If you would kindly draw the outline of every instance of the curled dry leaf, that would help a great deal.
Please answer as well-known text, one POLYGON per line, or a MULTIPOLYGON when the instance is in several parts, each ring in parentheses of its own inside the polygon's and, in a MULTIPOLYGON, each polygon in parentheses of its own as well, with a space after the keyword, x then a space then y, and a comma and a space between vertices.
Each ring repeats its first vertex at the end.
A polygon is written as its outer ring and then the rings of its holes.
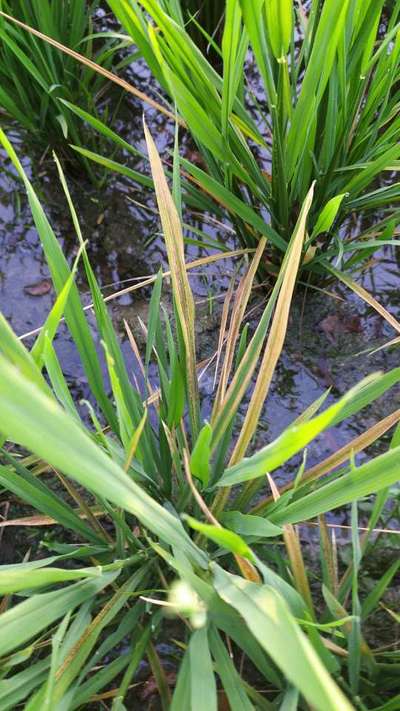
POLYGON ((52 287, 52 283, 50 279, 45 278, 33 284, 24 287, 24 292, 31 296, 37 297, 45 295, 51 291, 52 287))

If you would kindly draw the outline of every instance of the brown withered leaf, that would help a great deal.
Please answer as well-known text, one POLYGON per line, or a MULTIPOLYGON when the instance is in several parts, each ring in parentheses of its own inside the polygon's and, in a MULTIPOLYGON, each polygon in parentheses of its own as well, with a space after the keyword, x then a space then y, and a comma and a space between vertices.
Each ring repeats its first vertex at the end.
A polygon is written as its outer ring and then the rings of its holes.
POLYGON ((28 295, 36 297, 42 296, 50 292, 52 288, 52 283, 50 279, 45 278, 33 284, 25 286, 23 291, 28 295))

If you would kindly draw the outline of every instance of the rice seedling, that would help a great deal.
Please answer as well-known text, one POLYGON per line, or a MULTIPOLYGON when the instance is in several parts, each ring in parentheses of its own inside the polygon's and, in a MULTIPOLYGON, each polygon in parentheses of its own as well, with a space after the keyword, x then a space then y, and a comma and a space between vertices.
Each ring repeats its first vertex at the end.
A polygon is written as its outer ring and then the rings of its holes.
MULTIPOLYGON (((103 115, 106 120, 110 120, 111 116, 106 104, 107 81, 98 73, 62 54, 23 29, 2 17, 0 24, 0 104, 6 118, 15 119, 21 127, 27 130, 32 141, 38 144, 42 149, 49 146, 68 153, 69 160, 78 157, 67 147, 71 142, 99 150, 102 144, 93 132, 88 132, 83 124, 62 104, 61 99, 66 99, 80 105, 95 116, 103 115)), ((111 33, 94 33, 94 14, 99 4, 97 0, 86 3, 76 0, 64 0, 54 3, 49 0, 1 0, 0 10, 13 17, 41 31, 69 47, 82 52, 102 67, 109 68, 117 49, 127 44, 121 37, 111 33)), ((89 172, 93 175, 93 166, 83 156, 78 156, 89 172)))
MULTIPOLYGON (((217 710, 220 701, 232 709, 303 709, 309 706, 320 711, 344 711, 359 708, 389 710, 398 693, 398 650, 390 649, 382 656, 365 641, 365 620, 374 614, 398 570, 397 563, 385 570, 375 588, 365 597, 359 585, 361 564, 373 544, 373 534, 400 474, 400 447, 397 427, 388 450, 356 467, 353 454, 370 445, 399 422, 399 410, 367 431, 332 460, 308 470, 305 461, 286 491, 279 491, 272 477, 296 454, 303 452, 322 431, 361 411, 400 380, 400 369, 372 375, 325 408, 326 392, 275 440, 255 452, 250 447, 287 329, 289 309, 306 234, 306 220, 313 203, 313 185, 303 202, 275 285, 254 334, 242 326, 255 275, 267 243, 261 238, 234 292, 227 295, 218 356, 218 386, 209 423, 203 420, 195 334, 195 307, 186 266, 180 218, 151 135, 145 127, 147 146, 169 263, 174 306, 171 316, 161 308, 163 273, 156 275, 148 314, 146 350, 141 360, 132 332, 127 331, 142 371, 142 382, 133 385, 99 287, 86 254, 86 246, 61 166, 57 164, 79 244, 77 259, 83 261, 92 296, 98 334, 93 336, 74 281, 76 264, 70 269, 35 192, 5 134, 0 132, 1 142, 24 183, 57 294, 54 305, 30 352, 0 316, 0 430, 2 437, 0 484, 6 496, 27 504, 37 525, 58 525, 46 544, 48 555, 1 566, 0 708, 5 709, 82 709, 108 701, 114 711, 134 707, 131 695, 141 660, 147 660, 163 709, 217 710), (88 422, 69 391, 53 342, 63 316, 78 348, 92 394, 88 422), (320 517, 323 601, 314 599, 296 525, 320 517), (352 554, 342 577, 338 576, 337 554, 324 513, 352 502, 352 554), (170 684, 158 642, 173 637, 177 676, 170 684), (366 534, 360 539, 356 504, 366 496, 371 503, 366 534), (96 347, 98 337, 102 344, 107 371, 104 376, 96 347), (251 398, 242 423, 240 406, 247 395, 251 398), (272 497, 256 498, 269 481, 272 497), (157 367, 157 380, 150 380, 150 363, 157 367), (171 616, 180 622, 171 635, 171 616)), ((179 202, 179 186, 175 184, 175 199, 179 202)))
POLYGON ((346 220, 355 211, 373 215, 382 208, 398 218, 399 183, 394 176, 398 169, 400 152, 397 79, 400 59, 399 0, 387 7, 383 0, 315 1, 305 4, 291 0, 226 0, 223 31, 219 49, 223 63, 222 77, 196 46, 186 25, 181 25, 172 9, 180 3, 160 3, 155 0, 107 0, 110 7, 140 49, 156 77, 169 96, 201 152, 205 168, 183 159, 182 166, 191 179, 228 212, 244 245, 255 246, 262 235, 268 233, 275 263, 282 262, 297 216, 313 181, 317 181, 302 258, 304 269, 319 275, 333 262, 344 268, 364 258, 370 247, 352 238, 346 220))

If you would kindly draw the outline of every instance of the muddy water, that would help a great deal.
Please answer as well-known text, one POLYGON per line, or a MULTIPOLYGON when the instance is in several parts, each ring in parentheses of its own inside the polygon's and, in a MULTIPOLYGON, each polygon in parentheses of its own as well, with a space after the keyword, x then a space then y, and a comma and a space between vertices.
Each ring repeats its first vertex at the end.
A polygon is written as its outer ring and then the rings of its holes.
MULTIPOLYGON (((295 297, 286 344, 265 409, 255 445, 262 446, 274 438, 327 388, 332 388, 327 402, 332 401, 367 374, 377 370, 387 370, 398 364, 398 352, 395 348, 368 355, 363 351, 383 344, 395 335, 392 328, 346 288, 333 284, 327 293, 299 289, 295 297)), ((82 178, 70 177, 69 184, 81 221, 91 260, 105 294, 110 294, 166 265, 166 256, 152 194, 114 178, 100 192, 82 178)), ((41 326, 54 300, 47 267, 24 193, 11 170, 0 174, 0 307, 17 334, 21 336, 41 326)), ((217 346, 219 317, 223 296, 237 264, 226 259, 190 274, 198 308, 199 357, 204 358, 212 354, 217 346)), ((45 155, 33 177, 54 228, 70 262, 76 254, 77 242, 51 157, 45 155)), ((308 462, 313 463, 400 406, 400 391, 395 390, 361 415, 320 437, 309 450, 308 462)), ((395 317, 400 317, 399 269, 394 250, 388 249, 378 255, 374 266, 360 276, 359 281, 387 307, 395 317)), ((146 320, 149 292, 143 289, 111 301, 111 312, 123 342, 123 348, 132 370, 136 367, 121 324, 125 318, 141 341, 138 316, 146 320)), ((62 325, 55 344, 72 391, 77 398, 89 397, 86 380, 67 330, 62 325)), ((141 150, 145 150, 142 132, 141 107, 133 100, 128 99, 117 129, 141 150)), ((146 108, 146 119, 163 155, 173 145, 173 128, 166 119, 146 108)), ((212 405, 214 373, 211 368, 202 378, 203 414, 207 418, 212 405)), ((145 67, 136 63, 134 80, 138 88, 149 91, 149 76, 145 67)), ((207 255, 207 250, 188 245, 187 256, 190 260, 207 255)), ((85 303, 89 301, 84 275, 79 272, 78 281, 85 303)), ((262 297, 256 296, 252 306, 255 312, 254 324, 263 307, 262 297)), ((14 134, 20 156, 29 155, 29 148, 14 134)), ((217 236, 233 247, 236 243, 228 231, 217 236)), ((33 173, 29 158, 23 158, 29 176, 33 173)), ((215 237, 215 233, 208 223, 201 228, 215 237)), ((286 477, 298 462, 294 462, 282 475, 286 477)))

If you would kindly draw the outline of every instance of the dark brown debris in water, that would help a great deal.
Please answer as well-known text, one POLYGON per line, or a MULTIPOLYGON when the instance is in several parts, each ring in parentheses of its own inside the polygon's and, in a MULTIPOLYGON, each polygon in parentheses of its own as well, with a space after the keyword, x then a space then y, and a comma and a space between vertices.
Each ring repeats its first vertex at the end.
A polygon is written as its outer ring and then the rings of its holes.
POLYGON ((45 295, 51 291, 52 287, 52 283, 50 279, 43 279, 33 284, 24 287, 24 292, 30 296, 39 297, 45 295))
POLYGON ((319 323, 319 327, 325 334, 332 343, 336 343, 338 335, 346 333, 362 333, 362 328, 360 317, 357 315, 353 315, 347 318, 342 318, 337 314, 329 314, 319 323))

